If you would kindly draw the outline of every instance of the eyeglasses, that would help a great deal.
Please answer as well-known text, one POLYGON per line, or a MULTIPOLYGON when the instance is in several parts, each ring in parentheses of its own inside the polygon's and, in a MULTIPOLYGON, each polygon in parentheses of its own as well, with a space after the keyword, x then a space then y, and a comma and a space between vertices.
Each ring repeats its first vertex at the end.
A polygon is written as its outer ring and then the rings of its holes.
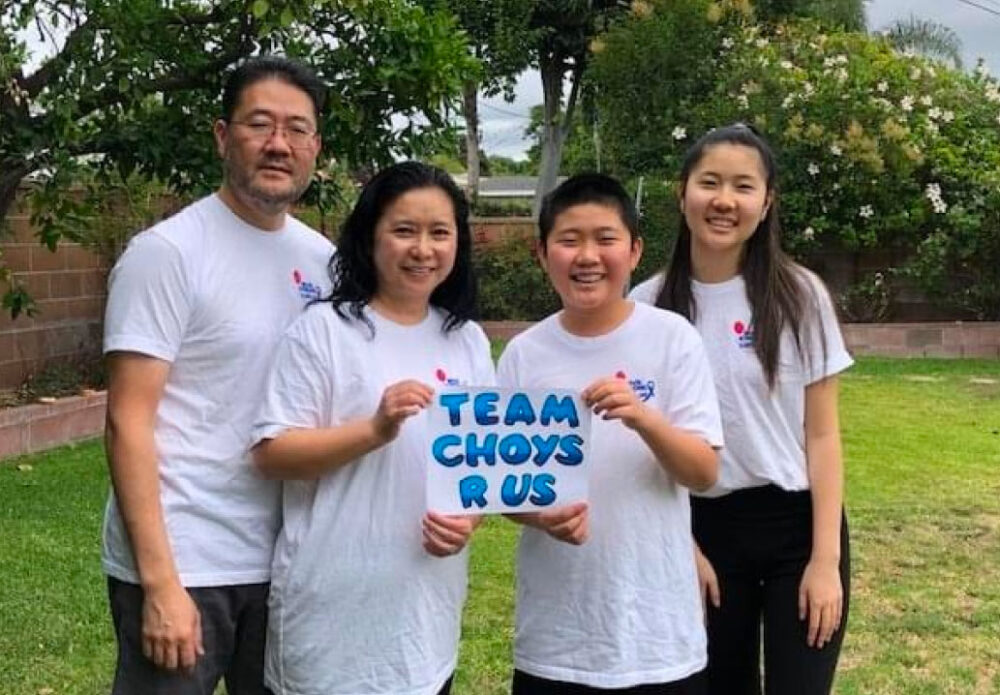
POLYGON ((316 131, 305 125, 298 124, 280 125, 275 122, 264 120, 238 121, 232 120, 231 124, 243 126, 248 131, 250 138, 256 141, 265 141, 274 136, 276 132, 280 131, 290 147, 298 149, 307 148, 312 145, 316 131))

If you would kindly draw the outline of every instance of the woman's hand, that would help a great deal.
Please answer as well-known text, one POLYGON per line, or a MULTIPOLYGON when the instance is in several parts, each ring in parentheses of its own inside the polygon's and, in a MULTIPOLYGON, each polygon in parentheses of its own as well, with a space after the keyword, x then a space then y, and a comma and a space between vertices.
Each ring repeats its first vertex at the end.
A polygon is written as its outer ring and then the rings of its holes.
POLYGON ((385 443, 395 439, 404 420, 418 413, 430 404, 434 389, 424 383, 414 380, 405 380, 389 386, 384 390, 377 409, 372 418, 372 422, 376 433, 385 443))
POLYGON ((826 645, 840 626, 843 606, 843 591, 838 564, 832 561, 819 561, 813 558, 806 566, 800 585, 798 601, 800 621, 808 619, 807 644, 818 649, 826 645))
POLYGON ((444 557, 456 554, 465 547, 473 532, 481 522, 482 517, 475 515, 444 515, 428 511, 425 516, 422 523, 423 539, 423 547, 429 554, 439 557, 444 557))

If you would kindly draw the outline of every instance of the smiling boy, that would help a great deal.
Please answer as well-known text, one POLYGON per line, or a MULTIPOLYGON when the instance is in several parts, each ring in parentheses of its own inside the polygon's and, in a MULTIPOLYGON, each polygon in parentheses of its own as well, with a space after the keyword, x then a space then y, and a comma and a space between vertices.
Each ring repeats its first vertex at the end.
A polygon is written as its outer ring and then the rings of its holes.
POLYGON ((589 502, 510 517, 525 526, 519 543, 514 695, 578 695, 607 692, 689 695, 703 692, 706 645, 691 537, 687 487, 703 491, 716 481, 716 448, 722 445, 721 426, 712 379, 699 335, 681 316, 627 300, 623 293, 643 251, 635 209, 620 183, 606 176, 588 173, 570 178, 545 198, 540 214, 538 256, 564 308, 512 340, 499 360, 498 379, 501 386, 578 389, 595 414, 589 455, 592 465, 589 502))

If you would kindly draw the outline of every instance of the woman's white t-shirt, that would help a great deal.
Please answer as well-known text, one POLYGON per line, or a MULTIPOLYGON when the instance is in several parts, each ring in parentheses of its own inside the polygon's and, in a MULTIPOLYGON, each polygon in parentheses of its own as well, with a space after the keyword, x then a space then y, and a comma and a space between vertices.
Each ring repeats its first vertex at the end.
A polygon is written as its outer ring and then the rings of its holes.
MULTIPOLYGON (((314 481, 285 483, 283 500, 284 524, 275 549, 265 667, 267 685, 278 695, 359 695, 364 694, 435 695, 455 668, 467 578, 467 552, 446 558, 431 557, 422 547, 421 519, 425 513, 427 416, 424 412, 405 421, 395 441, 314 481)), ((488 340, 478 325, 470 323, 444 334, 444 314, 433 308, 419 325, 405 326, 386 320, 370 309, 364 311, 375 327, 374 339, 363 322, 341 319, 327 303, 312 306, 289 329, 279 347, 268 382, 266 398, 254 429, 254 441, 272 437, 287 429, 329 427, 373 415, 386 386, 411 378, 432 385, 493 385, 495 378, 488 340)))
MULTIPOLYGON (((805 386, 847 369, 853 362, 844 344, 834 308, 825 287, 815 275, 803 269, 801 275, 808 289, 803 340, 804 358, 800 356, 791 330, 786 328, 781 335, 779 368, 774 388, 770 390, 754 348, 752 314, 743 277, 738 275, 722 283, 707 284, 692 280, 692 293, 696 306, 695 325, 702 337, 711 366, 719 399, 726 441, 721 457, 718 483, 703 495, 717 497, 736 490, 772 484, 789 491, 808 490, 809 485, 805 446, 805 386)), ((654 304, 663 282, 663 275, 659 274, 635 287, 630 295, 634 300, 654 304)))

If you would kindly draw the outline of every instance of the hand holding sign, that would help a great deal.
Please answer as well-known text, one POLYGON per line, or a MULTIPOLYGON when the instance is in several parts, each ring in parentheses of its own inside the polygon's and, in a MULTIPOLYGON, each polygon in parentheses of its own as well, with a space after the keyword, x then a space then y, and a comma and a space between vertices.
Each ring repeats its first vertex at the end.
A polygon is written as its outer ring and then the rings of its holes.
POLYGON ((619 419, 628 427, 633 430, 637 430, 645 410, 644 406, 627 380, 616 377, 608 377, 599 379, 586 388, 581 395, 584 401, 593 411, 596 415, 600 415, 604 420, 619 419))
POLYGON ((387 442, 395 439, 404 420, 418 413, 430 404, 434 389, 427 385, 415 380, 405 380, 391 385, 384 390, 377 410, 373 418, 374 427, 379 436, 387 442))
POLYGON ((589 536, 589 520, 588 507, 585 502, 580 502, 542 512, 523 514, 518 515, 518 521, 544 531, 556 539, 575 545, 582 545, 589 536))
POLYGON ((464 548, 475 529, 481 521, 482 517, 476 516, 466 516, 444 515, 429 511, 425 516, 422 523, 423 539, 423 546, 429 554, 439 557, 444 557, 458 553, 464 548))

